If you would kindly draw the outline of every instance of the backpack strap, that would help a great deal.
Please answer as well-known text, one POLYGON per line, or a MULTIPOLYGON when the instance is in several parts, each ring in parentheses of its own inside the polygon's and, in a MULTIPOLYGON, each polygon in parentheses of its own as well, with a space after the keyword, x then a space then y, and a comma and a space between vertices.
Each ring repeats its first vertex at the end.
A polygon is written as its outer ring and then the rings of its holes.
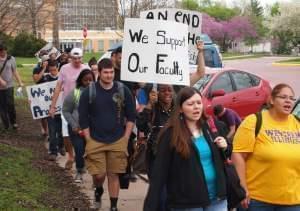
POLYGON ((218 132, 218 130, 215 124, 215 122, 213 118, 211 117, 207 119, 207 123, 210 129, 213 134, 217 134, 218 132))
POLYGON ((73 94, 73 99, 76 105, 78 105, 81 93, 81 90, 79 88, 75 88, 73 94))
POLYGON ((124 91, 125 88, 123 83, 118 81, 116 81, 117 85, 118 92, 120 93, 121 99, 123 103, 124 106, 125 96, 125 89, 124 91))
POLYGON ((262 113, 260 112, 256 112, 258 113, 255 113, 256 118, 255 133, 255 138, 256 138, 260 131, 262 124, 262 113))
POLYGON ((92 104, 94 100, 96 97, 96 90, 95 83, 97 82, 93 82, 91 83, 90 83, 88 88, 89 90, 89 104, 92 104))
POLYGON ((0 70, 0 73, 1 75, 6 65, 7 61, 11 59, 11 56, 9 55, 7 55, 6 59, 3 64, 3 65, 0 70))
POLYGON ((297 121, 298 119, 299 124, 300 122, 300 118, 294 114, 292 115, 294 116, 297 121))

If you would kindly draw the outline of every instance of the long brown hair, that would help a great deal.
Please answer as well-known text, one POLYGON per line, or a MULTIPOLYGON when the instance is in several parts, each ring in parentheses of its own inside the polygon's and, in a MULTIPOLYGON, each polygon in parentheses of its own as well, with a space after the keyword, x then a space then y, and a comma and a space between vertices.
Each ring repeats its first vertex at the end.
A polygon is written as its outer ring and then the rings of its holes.
MULTIPOLYGON (((184 159, 189 158, 191 146, 190 148, 191 142, 191 133, 186 124, 184 119, 184 115, 182 115, 180 111, 184 102, 190 98, 195 94, 200 94, 198 95, 202 96, 200 92, 194 88, 190 87, 186 87, 182 89, 181 89, 176 99, 174 111, 172 113, 165 127, 161 132, 160 134, 162 134, 167 130, 172 127, 171 141, 170 145, 175 148, 175 149, 184 159)), ((201 128, 202 123, 207 119, 203 111, 202 110, 202 114, 200 119, 198 122, 198 127, 201 128)), ((161 135, 159 135, 159 140, 161 137, 161 135)))

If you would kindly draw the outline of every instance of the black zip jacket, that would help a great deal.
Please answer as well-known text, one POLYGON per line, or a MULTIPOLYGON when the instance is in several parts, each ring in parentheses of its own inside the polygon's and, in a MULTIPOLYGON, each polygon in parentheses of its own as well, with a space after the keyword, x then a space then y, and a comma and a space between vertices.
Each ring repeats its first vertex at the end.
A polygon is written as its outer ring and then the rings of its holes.
MULTIPOLYGON (((176 152, 175 148, 170 146, 172 129, 168 129, 164 133, 159 143, 157 155, 155 161, 149 189, 144 204, 144 211, 155 211, 159 210, 158 205, 159 207, 160 194, 163 187, 165 184, 167 187, 167 202, 169 208, 198 208, 210 205, 210 200, 202 166, 195 146, 191 143, 191 152, 190 157, 186 159, 182 158, 180 154, 176 152)), ((221 200, 226 198, 226 180, 224 171, 223 152, 213 142, 216 135, 211 132, 206 122, 202 126, 203 134, 212 152, 213 159, 216 170, 217 178, 217 199, 221 200)), ((225 137, 224 126, 220 121, 214 121, 219 134, 225 137)), ((227 151, 229 154, 231 146, 228 146, 227 151)))

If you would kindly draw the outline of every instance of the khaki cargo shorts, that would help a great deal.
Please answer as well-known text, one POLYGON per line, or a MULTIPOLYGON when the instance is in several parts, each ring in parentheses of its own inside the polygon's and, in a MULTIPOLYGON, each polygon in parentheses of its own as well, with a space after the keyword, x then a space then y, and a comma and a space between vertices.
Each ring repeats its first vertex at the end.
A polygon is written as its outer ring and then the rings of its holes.
POLYGON ((98 142, 92 139, 86 141, 85 153, 84 157, 86 166, 88 171, 91 175, 102 175, 106 173, 125 173, 127 165, 127 159, 128 155, 127 150, 128 141, 122 137, 117 141, 113 143, 109 144, 98 142))

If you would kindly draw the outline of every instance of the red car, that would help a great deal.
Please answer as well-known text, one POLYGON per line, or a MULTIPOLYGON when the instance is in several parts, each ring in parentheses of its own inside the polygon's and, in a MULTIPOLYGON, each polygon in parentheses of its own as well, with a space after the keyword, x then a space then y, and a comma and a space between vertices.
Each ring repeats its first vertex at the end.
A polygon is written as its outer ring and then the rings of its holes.
POLYGON ((203 96, 203 100, 206 110, 207 114, 212 115, 213 113, 213 105, 221 104, 225 107, 235 110, 243 119, 248 115, 259 111, 267 105, 267 101, 271 93, 271 87, 268 81, 263 79, 258 76, 244 71, 231 69, 226 69, 218 70, 208 69, 205 76, 196 83, 194 87, 200 90, 203 96))

